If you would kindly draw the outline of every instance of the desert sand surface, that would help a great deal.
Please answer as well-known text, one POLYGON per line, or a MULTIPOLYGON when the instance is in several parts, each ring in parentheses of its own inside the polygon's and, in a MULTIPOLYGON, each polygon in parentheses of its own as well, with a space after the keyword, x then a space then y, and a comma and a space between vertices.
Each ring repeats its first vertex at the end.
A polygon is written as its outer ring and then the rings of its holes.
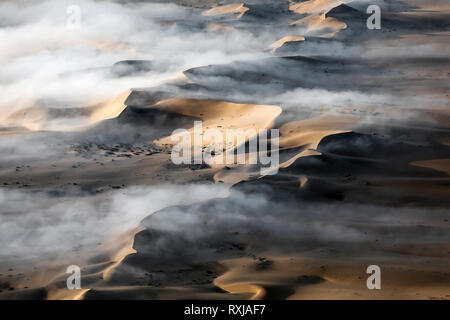
POLYGON ((209 1, 190 0, 150 1, 87 1, 79 6, 83 12, 82 29, 68 29, 60 21, 67 8, 56 0, 43 0, 17 7, 13 0, 0 3, 0 42, 9 44, 0 57, 3 66, 0 72, 0 154, 0 299, 94 300, 99 299, 285 299, 289 300, 328 299, 450 299, 450 102, 449 98, 450 50, 449 4, 441 1, 389 1, 279 0, 209 1), (208 128, 225 135, 228 129, 254 130, 257 134, 240 136, 231 143, 204 138, 198 150, 213 148, 216 155, 238 156, 243 149, 245 163, 173 163, 175 130, 181 130, 193 141, 198 120, 202 122, 202 136, 208 128), (263 153, 246 148, 254 140, 266 142, 280 156, 275 175, 248 160, 263 153), (371 3, 381 6, 381 29, 368 30, 366 9, 371 3), (366 268, 372 264, 381 268, 381 290, 368 290, 366 268), (67 289, 67 267, 73 265, 81 267, 81 289, 67 289), (261 129, 279 131, 279 138, 259 136, 261 129), (10 11, 22 10, 16 18, 10 11))
POLYGON ((210 9, 203 12, 203 15, 209 16, 212 15, 235 14, 238 14, 239 19, 249 8, 245 7, 244 4, 240 3, 242 4, 231 4, 222 6, 214 7, 210 9))

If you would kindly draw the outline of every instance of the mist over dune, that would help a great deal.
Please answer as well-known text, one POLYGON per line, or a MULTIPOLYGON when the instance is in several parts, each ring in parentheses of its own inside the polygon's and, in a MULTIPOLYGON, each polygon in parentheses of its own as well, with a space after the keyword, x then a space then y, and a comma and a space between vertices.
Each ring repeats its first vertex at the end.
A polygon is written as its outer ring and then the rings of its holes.
POLYGON ((75 1, 38 0, 33 2, 0 0, 0 223, 0 299, 448 299, 450 159, 449 57, 450 11, 447 1, 390 0, 311 0, 305 1, 265 0, 75 1), (368 290, 366 267, 377 264, 383 272, 383 290, 368 290), (70 265, 80 266, 82 290, 68 290, 66 268, 70 265), (381 11, 380 28, 368 28, 368 7, 375 4, 381 11), (241 163, 210 163, 203 157, 208 150, 210 154, 245 160, 241 163), (175 146, 179 137, 187 139, 178 144, 192 161, 174 163, 175 146), (238 134, 229 141, 224 138, 235 129, 238 134), (265 155, 267 163, 250 162, 265 155))

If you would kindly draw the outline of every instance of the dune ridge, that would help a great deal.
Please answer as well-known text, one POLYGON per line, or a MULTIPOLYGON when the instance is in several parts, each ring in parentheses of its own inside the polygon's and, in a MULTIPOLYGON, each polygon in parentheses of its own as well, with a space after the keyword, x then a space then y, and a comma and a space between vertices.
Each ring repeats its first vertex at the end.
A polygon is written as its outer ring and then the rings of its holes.
POLYGON ((71 108, 50 108, 43 106, 37 106, 19 110, 8 116, 3 122, 9 126, 21 126, 31 131, 48 130, 58 131, 83 130, 87 127, 108 119, 112 119, 118 117, 126 107, 125 102, 132 90, 128 90, 115 97, 110 100, 95 106, 71 108))
POLYGON ((203 12, 202 14, 206 16, 226 15, 229 14, 238 14, 237 18, 241 18, 249 9, 242 3, 240 4, 231 4, 220 6, 214 7, 210 9, 203 12))
POLYGON ((291 42, 296 42, 305 41, 305 37, 299 36, 286 36, 277 41, 272 44, 271 44, 270 48, 272 53, 276 51, 276 49, 280 48, 281 47, 285 44, 291 42))
POLYGON ((340 31, 347 28, 347 24, 335 18, 326 16, 329 11, 342 4, 347 3, 351 1, 331 0, 312 0, 299 3, 291 2, 289 9, 297 14, 308 15, 292 23, 292 25, 298 26, 305 25, 308 32, 321 32, 321 37, 332 38, 340 31))

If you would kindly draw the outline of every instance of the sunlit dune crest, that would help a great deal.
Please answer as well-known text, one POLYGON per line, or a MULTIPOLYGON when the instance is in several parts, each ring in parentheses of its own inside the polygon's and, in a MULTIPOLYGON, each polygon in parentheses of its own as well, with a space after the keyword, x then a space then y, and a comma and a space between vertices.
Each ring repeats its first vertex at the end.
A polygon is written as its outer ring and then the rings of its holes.
MULTIPOLYGON (((227 129, 241 129, 244 134, 249 129, 254 129, 255 134, 261 129, 266 129, 271 127, 275 118, 281 113, 281 108, 277 106, 249 104, 239 104, 223 101, 181 98, 160 101, 152 107, 160 108, 159 109, 197 118, 202 121, 203 130, 212 129, 220 130, 225 138, 227 129)), ((159 145, 174 144, 171 136, 154 141, 159 145)), ((215 142, 204 139, 203 146, 205 146, 215 142)), ((226 149, 234 148, 235 144, 231 146, 222 146, 226 149)), ((187 130, 193 135, 194 128, 187 130)))
POLYGON ((299 14, 307 14, 307 16, 292 23, 292 25, 305 25, 309 31, 318 31, 325 30, 328 32, 321 37, 332 37, 339 31, 347 28, 347 24, 332 17, 326 17, 326 14, 332 9, 342 4, 350 2, 348 1, 324 0, 311 0, 306 2, 296 3, 291 3, 290 10, 299 14))
POLYGON ((323 14, 336 7, 342 4, 348 3, 352 1, 348 0, 346 1, 342 0, 308 0, 310 1, 298 2, 291 2, 290 6, 290 10, 296 13, 301 14, 323 14))
POLYGON ((125 101, 132 91, 128 90, 118 96, 106 102, 93 107, 65 108, 59 108, 61 109, 42 107, 32 107, 19 110, 7 117, 4 123, 8 125, 20 126, 32 131, 47 130, 65 130, 67 131, 83 129, 90 125, 94 124, 103 120, 111 119, 116 117, 126 108, 125 101))
POLYGON ((324 115, 322 116, 316 117, 309 119, 289 122, 281 126, 280 131, 280 147, 285 148, 289 148, 303 146, 307 145, 310 149, 316 149, 320 141, 325 137, 329 135, 351 131, 351 128, 355 127, 360 119, 353 117, 324 115))
POLYGON ((105 281, 109 280, 115 269, 123 260, 128 255, 136 252, 133 248, 133 246, 135 235, 143 229, 142 227, 138 227, 131 230, 106 241, 98 247, 99 252, 106 256, 110 260, 96 264, 84 266, 84 275, 82 280, 84 283, 83 288, 79 290, 70 290, 65 287, 63 281, 58 280, 66 278, 66 274, 62 274, 55 279, 50 280, 48 284, 45 287, 48 293, 47 299, 52 300, 82 300, 84 296, 90 289, 90 284, 96 282, 95 278, 101 279, 105 281))
POLYGON ((130 254, 135 253, 136 251, 133 247, 135 235, 144 229, 142 227, 138 227, 123 236, 126 242, 122 249, 117 252, 111 260, 115 262, 114 263, 107 267, 103 272, 103 276, 104 280, 109 280, 115 268, 116 267, 120 264, 123 259, 130 254))
POLYGON ((448 175, 450 175, 450 159, 436 159, 432 160, 429 160, 413 162, 411 163, 412 165, 426 168, 430 168, 438 171, 446 173, 448 175))
POLYGON ((232 4, 221 6, 215 7, 211 9, 207 10, 203 12, 203 15, 208 16, 220 15, 231 14, 239 14, 238 17, 239 18, 249 10, 249 8, 245 7, 243 3, 241 4, 232 4))
POLYGON ((254 283, 252 278, 257 278, 251 276, 251 272, 249 275, 249 269, 248 265, 251 265, 252 261, 246 258, 241 259, 235 259, 221 262, 229 269, 225 274, 214 280, 214 283, 216 286, 232 294, 242 294, 249 295, 249 299, 254 300, 263 299, 266 294, 264 287, 259 284, 257 279, 254 283))
POLYGON ((108 119, 114 118, 118 116, 126 107, 125 102, 128 97, 131 93, 131 90, 128 90, 123 93, 109 101, 100 105, 95 108, 90 116, 91 120, 95 122, 108 119))
POLYGON ((45 121, 48 114, 48 109, 42 107, 40 108, 32 107, 20 110, 19 110, 10 115, 6 120, 7 123, 12 123, 15 125, 20 125, 30 130, 36 131, 42 129, 42 123, 45 121))
POLYGON ((326 17, 324 13, 323 15, 313 15, 300 19, 293 23, 293 25, 302 25, 302 24, 306 25, 309 31, 318 31, 326 29, 327 31, 332 29, 332 33, 328 32, 325 36, 324 34, 323 37, 332 37, 339 31, 347 28, 347 24, 336 19, 331 17, 326 17))
POLYGON ((292 42, 304 41, 305 39, 304 37, 300 36, 286 36, 284 37, 272 44, 271 44, 270 48, 273 51, 279 48, 285 44, 285 43, 292 42))
MULTIPOLYGON (((357 117, 328 115, 321 115, 323 116, 314 117, 310 119, 290 122, 286 123, 280 127, 279 151, 300 147, 302 147, 302 150, 279 164, 280 169, 288 167, 299 158, 318 155, 322 155, 317 149, 318 145, 322 139, 330 135, 349 132, 361 121, 357 117)), ((242 166, 231 170, 226 170, 218 172, 214 177, 215 182, 220 181, 232 185, 251 178, 260 176, 258 169, 246 166, 242 166)), ((304 177, 300 177, 300 187, 303 187, 308 180, 304 177)))
POLYGON ((303 188, 306 184, 308 182, 308 178, 304 176, 300 176, 299 180, 300 182, 300 188, 303 188))
MULTIPOLYGON (((280 148, 288 148, 303 147, 304 149, 290 159, 279 165, 283 168, 287 167, 293 163, 298 158, 307 156, 320 155, 321 153, 316 150, 321 140, 330 135, 348 132, 350 132, 351 128, 355 127, 359 120, 355 117, 349 117, 329 115, 324 115, 304 120, 289 122, 280 127, 280 148)), ((304 184, 302 181, 302 187, 304 184)))

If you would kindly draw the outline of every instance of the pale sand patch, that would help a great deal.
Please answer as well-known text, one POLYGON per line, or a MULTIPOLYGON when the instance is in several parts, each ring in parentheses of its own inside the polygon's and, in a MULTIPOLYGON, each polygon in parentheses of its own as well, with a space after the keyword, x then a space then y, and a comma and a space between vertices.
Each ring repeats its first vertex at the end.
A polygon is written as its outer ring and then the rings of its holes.
POLYGON ((238 18, 242 17, 245 12, 249 10, 249 8, 245 7, 243 3, 241 4, 232 4, 221 6, 215 7, 211 9, 204 11, 202 14, 206 16, 224 15, 227 14, 239 14, 238 18))
MULTIPOLYGON (((176 98, 161 101, 155 104, 153 107, 163 110, 197 118, 202 121, 202 133, 209 129, 215 129, 219 131, 225 139, 227 129, 242 130, 237 140, 233 144, 226 145, 226 141, 215 141, 211 138, 203 138, 202 147, 208 146, 216 150, 221 150, 225 152, 235 147, 239 140, 246 141, 254 137, 262 129, 267 129, 273 126, 274 119, 281 113, 281 108, 277 106, 267 105, 245 104, 239 104, 223 101, 199 99, 176 98)), ((178 137, 172 135, 153 141, 159 146, 177 144, 178 137)), ((194 126, 187 131, 191 136, 190 141, 194 141, 194 126)))
MULTIPOLYGON (((143 230, 143 227, 138 227, 115 238, 116 239, 111 239, 101 246, 99 248, 100 252, 103 251, 108 253, 112 256, 110 261, 106 261, 100 264, 95 272, 87 275, 87 277, 96 277, 101 278, 105 281, 108 281, 111 277, 116 267, 130 254, 136 253, 136 251, 133 247, 136 234, 143 230)), ((54 284, 50 284, 47 288, 48 292, 47 300, 82 300, 84 296, 90 289, 88 288, 83 288, 79 290, 72 290, 55 286, 54 284)), ((91 268, 96 267, 95 265, 87 267, 91 268)), ((66 277, 69 275, 63 275, 60 277, 66 277)), ((85 270, 84 273, 88 273, 85 270)))
POLYGON ((304 37, 300 36, 286 36, 271 44, 270 47, 271 51, 273 52, 277 49, 284 45, 285 43, 292 42, 304 41, 305 39, 304 37))
POLYGON ((95 106, 89 107, 72 108, 65 110, 64 108, 54 109, 43 107, 32 107, 19 110, 8 116, 4 122, 9 126, 13 125, 25 128, 32 131, 47 130, 64 130, 69 131, 86 129, 86 127, 104 120, 115 118, 126 108, 125 102, 132 90, 127 90, 118 96, 110 100, 95 106), (56 109, 56 114, 52 113, 56 109))
MULTIPOLYGON (((82 267, 81 289, 77 290, 69 290, 66 286, 66 280, 69 274, 63 273, 59 273, 51 279, 46 279, 46 284, 40 284, 47 290, 47 300, 82 300, 86 292, 90 291, 90 287, 101 279, 106 281, 109 280, 116 267, 121 263, 126 256, 136 252, 133 248, 135 235, 144 228, 138 227, 106 241, 96 249, 97 254, 103 254, 109 258, 101 263, 86 265, 85 263, 82 267)), ((66 263, 54 267, 58 270, 63 270, 72 263, 66 263)), ((87 260, 86 256, 83 260, 87 260)), ((90 255, 96 255, 92 253, 90 255)))
POLYGON ((118 96, 109 101, 105 102, 94 108, 94 109, 90 117, 93 122, 97 122, 103 120, 115 118, 120 115, 127 106, 126 106, 125 102, 128 97, 131 93, 131 90, 127 90, 118 96))
POLYGON ((280 127, 280 148, 292 148, 301 146, 305 146, 309 149, 316 149, 321 140, 325 137, 329 135, 347 132, 351 131, 360 121, 360 118, 351 116, 322 115, 322 116, 309 119, 289 122, 280 127))
POLYGON ((292 23, 292 25, 305 25, 308 31, 319 31, 325 29, 333 31, 328 33, 322 36, 329 38, 333 37, 340 31, 347 28, 347 24, 336 19, 331 17, 326 17, 324 13, 321 15, 312 15, 298 20, 292 23))
MULTIPOLYGON (((303 150, 279 164, 279 168, 285 168, 290 166, 298 158, 322 154, 316 150, 321 140, 327 136, 342 133, 349 132, 361 121, 360 118, 349 116, 324 115, 318 117, 299 121, 295 121, 284 124, 280 129, 279 147, 279 151, 292 148, 303 147, 303 150)), ((243 166, 239 166, 229 170, 224 170, 217 172, 214 176, 214 181, 220 181, 232 185, 242 181, 248 180, 252 178, 262 177, 260 168, 256 167, 243 166)), ((307 181, 300 180, 300 186, 303 187, 307 181)))
POLYGON ((450 175, 450 159, 433 159, 435 160, 430 160, 411 162, 410 164, 415 166, 429 168, 446 173, 448 175, 450 175))
POLYGON ((215 174, 213 178, 215 182, 222 182, 228 185, 233 185, 242 181, 246 181, 253 177, 257 177, 260 176, 260 169, 253 169, 248 166, 241 166, 235 168, 232 170, 228 170, 220 171, 215 174))
MULTIPOLYGON (((196 150, 192 149, 192 157, 207 148, 214 150, 215 154, 212 158, 211 168, 223 168, 226 166, 234 167, 239 166, 238 170, 235 170, 224 173, 217 173, 214 177, 215 182, 220 181, 231 184, 247 179, 256 173, 245 165, 225 164, 227 157, 233 157, 232 152, 239 145, 255 137, 263 129, 268 129, 272 127, 275 119, 282 111, 280 107, 271 105, 241 104, 215 100, 176 98, 161 101, 152 106, 159 109, 193 117, 202 120, 202 139, 201 150, 196 150), (214 129, 221 133, 224 140, 220 141, 216 141, 211 137, 203 137, 204 132, 210 129, 214 129), (226 141, 227 129, 241 130, 235 131, 237 138, 232 142, 226 141)), ((154 141, 155 144, 166 147, 182 143, 182 136, 171 135, 154 141)), ((186 148, 192 148, 194 141, 194 127, 187 130, 187 134, 190 135, 189 144, 183 146, 186 148)), ((246 153, 245 157, 248 161, 250 154, 246 153)))
POLYGON ((251 300, 263 299, 266 293, 263 285, 269 283, 268 279, 262 279, 259 274, 248 270, 254 262, 253 259, 247 258, 239 258, 222 261, 220 263, 229 269, 226 273, 215 279, 213 283, 219 288, 232 294, 248 294, 251 300))
POLYGON ((300 176, 299 178, 300 184, 300 188, 303 188, 306 184, 308 182, 308 178, 304 176, 300 176))
POLYGON ((133 247, 136 234, 145 229, 142 227, 137 227, 129 233, 124 234, 121 238, 129 239, 125 246, 120 250, 113 256, 112 261, 114 261, 114 263, 107 267, 103 272, 103 279, 105 280, 109 280, 116 267, 122 262, 124 258, 130 254, 135 253, 136 253, 136 251, 133 247))
POLYGON ((291 2, 289 9, 298 14, 307 14, 309 15, 292 23, 292 25, 305 25, 309 31, 319 31, 325 29, 333 31, 321 36, 326 37, 332 37, 340 31, 347 28, 347 25, 343 22, 331 17, 326 17, 326 14, 332 9, 342 4, 347 3, 351 1, 331 0, 312 0, 299 3, 291 2))
POLYGON ((294 12, 300 14, 321 14, 325 13, 334 8, 342 4, 352 2, 348 0, 346 1, 340 0, 309 0, 311 1, 299 2, 301 3, 293 2, 290 4, 289 9, 294 12))
POLYGON ((280 127, 280 149, 289 148, 304 147, 304 150, 285 162, 280 164, 280 168, 285 168, 291 165, 296 160, 301 157, 320 155, 321 153, 316 150, 321 140, 330 135, 349 132, 360 122, 360 118, 349 116, 322 115, 322 116, 304 120, 289 122, 280 127))
POLYGON ((442 281, 443 275, 441 271, 443 261, 436 259, 425 268, 420 270, 414 268, 422 258, 410 257, 409 264, 397 258, 382 259, 381 290, 369 290, 366 285, 368 275, 365 269, 372 263, 363 259, 348 260, 344 257, 333 260, 305 255, 296 254, 288 256, 279 255, 265 259, 271 263, 265 268, 258 268, 259 260, 248 258, 239 258, 220 261, 229 270, 214 281, 214 285, 232 294, 241 294, 246 293, 250 299, 261 299, 270 294, 270 299, 286 299, 290 300, 317 299, 429 299, 433 296, 439 296, 444 297, 448 292, 447 287, 442 281))
POLYGON ((16 126, 21 126, 29 130, 36 131, 42 129, 42 124, 47 117, 48 113, 48 109, 46 108, 31 107, 31 108, 22 109, 17 111, 13 113, 7 118, 5 122, 9 124, 12 124, 16 126))

